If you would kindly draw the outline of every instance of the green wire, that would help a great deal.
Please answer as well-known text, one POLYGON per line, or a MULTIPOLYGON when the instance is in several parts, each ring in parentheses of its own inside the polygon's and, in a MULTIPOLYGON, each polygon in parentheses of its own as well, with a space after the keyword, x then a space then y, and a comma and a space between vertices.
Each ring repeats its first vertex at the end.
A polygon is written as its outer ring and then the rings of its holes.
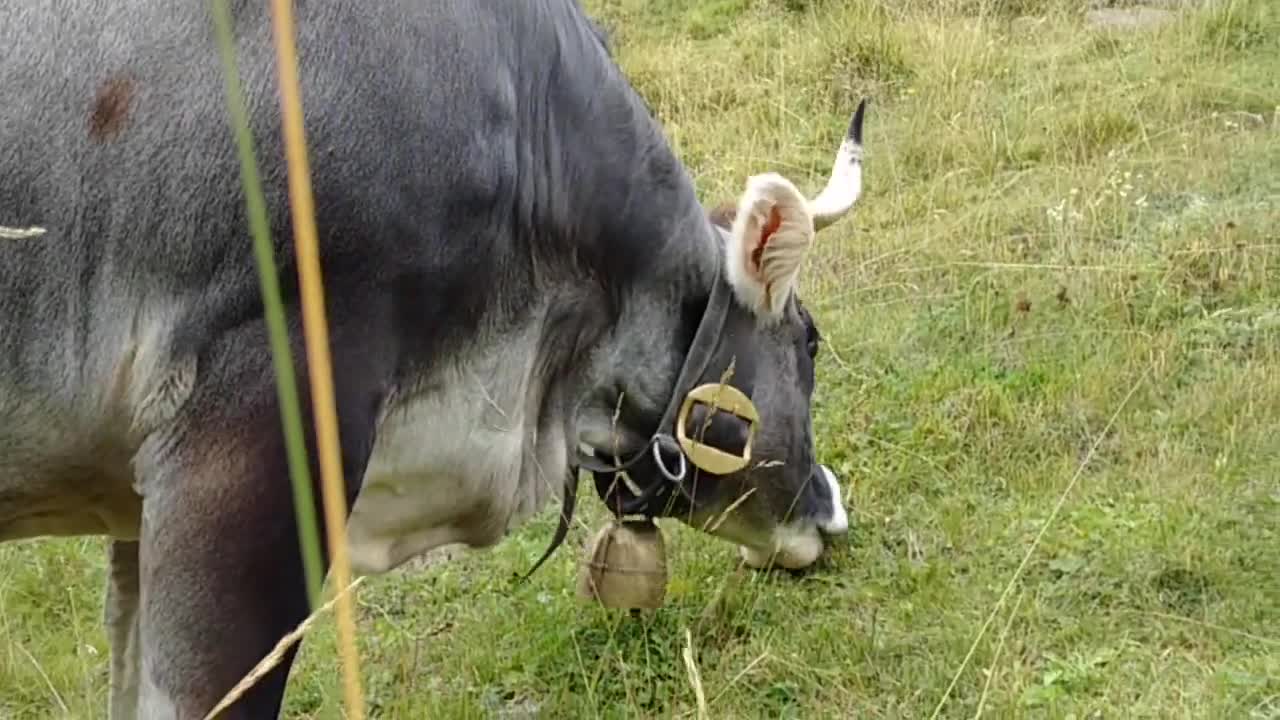
POLYGON ((312 609, 318 607, 323 578, 319 537, 312 486, 306 454, 298 395, 285 322, 285 315, 272 252, 263 196, 257 172, 253 145, 235 55, 231 13, 225 0, 211 0, 226 79, 227 98, 238 145, 242 177, 270 338, 277 383, 277 391, 284 431, 309 602, 312 609))

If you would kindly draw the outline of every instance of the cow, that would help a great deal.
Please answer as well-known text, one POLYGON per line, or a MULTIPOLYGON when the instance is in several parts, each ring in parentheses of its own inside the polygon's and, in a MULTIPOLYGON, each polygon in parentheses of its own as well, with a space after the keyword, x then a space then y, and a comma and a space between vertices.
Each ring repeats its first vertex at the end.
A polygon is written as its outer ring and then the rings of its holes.
MULTIPOLYGON (((837 477, 817 459, 810 410, 820 335, 796 288, 815 234, 848 213, 862 192, 862 101, 843 133, 825 189, 812 199, 775 171, 750 176, 729 209, 706 210, 659 124, 617 66, 597 26, 573 0, 331 0, 296 4, 296 29, 315 213, 323 266, 353 568, 360 575, 387 572, 439 545, 490 547, 557 497, 570 512, 578 476, 588 474, 613 513, 669 516, 737 546, 751 567, 809 568, 849 525, 837 477), (749 399, 750 413, 723 412, 706 388, 749 399)), ((0 540, 95 535, 108 538, 109 565, 104 618, 110 647, 110 718, 200 718, 309 610, 268 334, 216 39, 206 3, 153 0, 25 0, 0 5, 0 225, 0 405, 0 540)), ((298 378, 307 378, 270 14, 265 1, 231 0, 237 50, 298 378)), ((276 717, 295 648, 223 717, 276 717)), ((317 477, 308 386, 299 383, 313 477, 317 477)))

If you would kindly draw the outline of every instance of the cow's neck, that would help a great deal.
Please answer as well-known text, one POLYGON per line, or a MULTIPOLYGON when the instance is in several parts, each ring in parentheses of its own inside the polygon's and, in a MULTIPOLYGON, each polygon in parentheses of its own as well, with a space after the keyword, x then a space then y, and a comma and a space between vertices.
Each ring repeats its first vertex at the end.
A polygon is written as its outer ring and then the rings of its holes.
MULTIPOLYGON (((574 378, 576 418, 570 435, 590 446, 625 451, 646 442, 668 401, 720 263, 721 241, 697 198, 691 178, 671 148, 657 122, 584 23, 579 32, 562 34, 560 58, 575 58, 575 67, 554 67, 544 76, 549 87, 537 87, 550 98, 543 131, 529 135, 546 145, 533 151, 546 175, 534 174, 550 186, 533 191, 541 214, 534 226, 549 229, 556 238, 541 245, 565 271, 560 277, 578 286, 591 286, 598 295, 594 307, 606 310, 605 331, 589 343, 593 351, 574 361, 582 374, 574 378), (618 410, 632 422, 614 424, 618 410)), ((583 307, 581 318, 591 317, 595 309, 583 307)))
POLYGON ((461 542, 476 547, 491 544, 559 491, 579 441, 602 449, 613 446, 612 418, 621 401, 624 413, 640 418, 621 427, 619 450, 644 443, 666 404, 718 265, 719 241, 695 195, 693 184, 643 105, 584 26, 580 37, 566 30, 561 58, 576 58, 577 67, 547 67, 545 47, 525 67, 540 69, 519 74, 531 106, 518 140, 520 186, 516 200, 517 227, 529 234, 508 259, 520 275, 529 269, 531 301, 518 307, 493 308, 474 339, 431 373, 425 392, 392 403, 352 515, 353 559, 362 573, 388 569, 434 546, 461 542))
POLYGON ((666 294, 672 299, 686 296, 689 284, 709 286, 709 273, 716 262, 717 239, 698 200, 690 176, 669 145, 660 126, 601 43, 579 8, 561 10, 578 15, 557 24, 554 53, 546 48, 547 36, 532 37, 521 61, 521 68, 539 68, 536 72, 520 71, 519 81, 530 100, 528 127, 520 131, 521 190, 518 205, 526 227, 539 229, 533 251, 536 261, 561 268, 567 276, 579 282, 593 278, 615 304, 622 304, 632 292, 666 294))

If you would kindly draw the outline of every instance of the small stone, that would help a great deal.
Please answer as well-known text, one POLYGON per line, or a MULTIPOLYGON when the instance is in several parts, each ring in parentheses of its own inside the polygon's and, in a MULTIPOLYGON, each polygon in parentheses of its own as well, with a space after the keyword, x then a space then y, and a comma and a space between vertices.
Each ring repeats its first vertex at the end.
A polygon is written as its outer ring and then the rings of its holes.
POLYGON ((1038 29, 1046 23, 1046 18, 1034 16, 1020 16, 1011 21, 1010 29, 1012 34, 1017 35, 1023 35, 1029 33, 1038 29))
POLYGON ((1166 23, 1174 18, 1174 13, 1170 11, 1146 7, 1126 8, 1128 9, 1111 8, 1090 10, 1086 14, 1085 18, 1088 25, 1096 29, 1128 29, 1151 28, 1166 23))
POLYGON ((1224 113, 1225 120, 1238 128, 1251 130, 1265 128, 1267 124, 1267 118, 1260 114, 1241 110, 1224 113))

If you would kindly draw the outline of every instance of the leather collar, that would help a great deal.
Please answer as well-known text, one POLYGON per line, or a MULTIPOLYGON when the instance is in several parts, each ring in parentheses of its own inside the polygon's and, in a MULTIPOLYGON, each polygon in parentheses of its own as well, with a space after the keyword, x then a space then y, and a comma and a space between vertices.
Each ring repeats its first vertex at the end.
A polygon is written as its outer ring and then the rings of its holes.
MULTIPOLYGON (((710 296, 662 416, 648 440, 621 463, 608 464, 599 457, 600 453, 586 454, 579 450, 565 481, 559 523, 548 548, 525 575, 526 579, 542 565, 565 540, 575 508, 579 471, 584 469, 593 472, 598 495, 616 516, 639 515, 651 518, 687 509, 695 502, 693 494, 683 481, 690 475, 689 461, 674 435, 677 418, 687 395, 706 374, 722 343, 733 297, 731 286, 717 269, 710 296), (648 466, 657 472, 636 473, 650 476, 651 480, 636 493, 617 474, 627 470, 635 471, 648 466)), ((742 368, 740 359, 732 358, 721 371, 729 370, 729 362, 737 362, 732 369, 734 382, 726 378, 722 382, 744 388, 749 396, 755 368, 742 368)))

